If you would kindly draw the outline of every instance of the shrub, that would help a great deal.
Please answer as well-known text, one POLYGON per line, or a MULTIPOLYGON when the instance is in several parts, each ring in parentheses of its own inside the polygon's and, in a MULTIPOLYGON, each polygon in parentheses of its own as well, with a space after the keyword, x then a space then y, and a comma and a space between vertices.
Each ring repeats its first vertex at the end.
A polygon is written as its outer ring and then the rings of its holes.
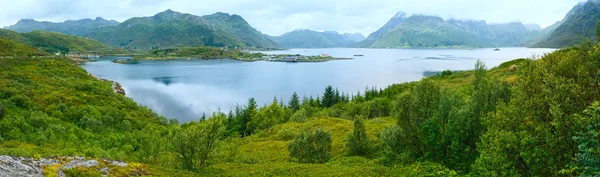
POLYGON ((297 111, 293 114, 292 115, 290 119, 291 122, 297 122, 301 123, 306 122, 308 118, 306 109, 303 108, 297 111))
POLYGON ((353 131, 348 135, 348 140, 346 145, 350 152, 350 155, 354 155, 363 156, 368 155, 368 154, 370 150, 370 145, 368 137, 366 133, 364 122, 362 117, 358 116, 353 120, 354 127, 353 131))
POLYGON ((331 156, 332 146, 332 140, 331 133, 324 131, 320 129, 314 132, 302 132, 296 137, 294 141, 290 142, 288 146, 290 153, 291 159, 297 159, 301 163, 323 163, 328 162, 331 156))

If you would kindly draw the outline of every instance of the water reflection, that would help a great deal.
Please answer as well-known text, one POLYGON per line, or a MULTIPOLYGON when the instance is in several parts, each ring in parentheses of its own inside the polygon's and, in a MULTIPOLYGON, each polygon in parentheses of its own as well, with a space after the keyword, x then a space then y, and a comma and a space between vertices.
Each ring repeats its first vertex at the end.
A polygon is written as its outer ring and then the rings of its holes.
POLYGON ((233 108, 238 104, 245 104, 248 98, 255 97, 259 105, 264 105, 272 101, 274 96, 285 101, 296 91, 301 96, 319 96, 328 84, 338 88, 341 92, 353 94, 363 90, 367 86, 385 87, 391 84, 418 80, 437 71, 452 70, 468 70, 473 68, 476 60, 482 60, 490 68, 506 61, 552 51, 547 49, 506 48, 499 52, 494 52, 489 49, 467 50, 401 50, 379 49, 298 49, 286 51, 275 51, 270 53, 279 53, 311 55, 329 54, 330 56, 356 58, 352 60, 334 61, 319 63, 244 62, 229 60, 204 60, 144 61, 135 65, 116 64, 109 61, 113 58, 102 58, 97 62, 87 63, 81 66, 95 76, 116 81, 122 84, 128 96, 137 102, 150 108, 159 114, 169 118, 176 118, 183 122, 200 119, 203 113, 208 113, 219 110, 227 111, 233 108), (365 57, 354 57, 353 54, 363 54, 365 57))

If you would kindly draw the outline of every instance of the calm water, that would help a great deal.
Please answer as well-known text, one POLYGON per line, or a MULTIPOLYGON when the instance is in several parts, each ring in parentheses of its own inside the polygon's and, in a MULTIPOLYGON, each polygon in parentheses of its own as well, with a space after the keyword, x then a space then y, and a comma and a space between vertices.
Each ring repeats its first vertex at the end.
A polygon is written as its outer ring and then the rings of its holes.
POLYGON ((328 84, 338 88, 341 92, 354 93, 364 90, 366 86, 384 87, 396 83, 418 80, 422 78, 425 71, 462 70, 472 69, 477 59, 484 61, 488 67, 497 66, 503 62, 514 59, 540 55, 554 50, 551 49, 503 48, 498 53, 489 49, 465 50, 410 50, 388 49, 297 49, 286 51, 269 52, 278 54, 285 53, 311 55, 327 54, 337 57, 352 57, 356 54, 361 54, 365 57, 357 57, 353 60, 333 61, 321 63, 242 62, 231 60, 205 60, 143 61, 139 64, 127 65, 112 63, 110 57, 102 58, 97 62, 85 63, 82 67, 95 76, 116 81, 122 84, 128 96, 137 102, 150 108, 161 115, 171 118, 176 118, 183 122, 199 119, 204 112, 209 113, 220 109, 226 111, 238 104, 243 104, 251 97, 255 97, 259 104, 270 103, 274 97, 281 98, 286 101, 295 90, 299 95, 314 96, 320 95, 328 84))

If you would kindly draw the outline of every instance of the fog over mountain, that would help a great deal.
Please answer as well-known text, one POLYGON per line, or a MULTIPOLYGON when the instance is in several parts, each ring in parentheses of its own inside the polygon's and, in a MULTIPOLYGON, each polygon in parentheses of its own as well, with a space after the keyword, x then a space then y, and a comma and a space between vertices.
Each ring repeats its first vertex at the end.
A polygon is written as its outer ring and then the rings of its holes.
POLYGON ((101 17, 111 20, 124 21, 132 17, 151 16, 166 9, 198 15, 212 14, 218 12, 237 14, 243 17, 254 27, 259 31, 274 36, 278 36, 296 29, 309 29, 319 31, 337 31, 341 33, 356 33, 369 34, 375 31, 385 24, 390 17, 400 11, 410 14, 419 14, 440 16, 445 19, 476 20, 484 20, 490 23, 505 23, 518 21, 527 24, 533 23, 538 24, 543 28, 549 26, 562 19, 567 12, 581 0, 557 0, 553 1, 537 0, 509 0, 503 1, 481 0, 457 0, 453 1, 433 0, 414 1, 406 0, 380 0, 376 1, 358 0, 309 0, 301 1, 283 0, 279 1, 261 0, 205 0, 200 2, 193 0, 82 0, 78 1, 70 0, 26 0, 16 3, 6 0, 1 0, 0 6, 5 7, 0 13, 0 26, 11 26, 21 19, 34 19, 40 21, 61 22, 69 19, 74 20, 101 17))

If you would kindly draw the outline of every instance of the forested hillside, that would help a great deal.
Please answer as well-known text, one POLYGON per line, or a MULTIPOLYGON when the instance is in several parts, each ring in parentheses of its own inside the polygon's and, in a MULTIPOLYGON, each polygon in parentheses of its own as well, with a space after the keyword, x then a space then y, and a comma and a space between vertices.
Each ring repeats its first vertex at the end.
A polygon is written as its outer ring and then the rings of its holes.
POLYGON ((197 16, 168 10, 149 17, 137 17, 131 18, 116 26, 97 29, 93 32, 86 35, 87 37, 95 39, 111 46, 148 49, 154 48, 209 46, 220 47, 226 46, 233 47, 275 48, 276 44, 272 41, 253 28, 241 17, 237 15, 231 15, 224 13, 217 13, 212 15, 202 16, 197 16))
POLYGON ((66 54, 71 53, 85 52, 106 53, 112 53, 116 51, 116 50, 101 43, 100 42, 82 37, 73 36, 56 32, 36 31, 31 32, 27 33, 18 33, 10 30, 0 29, 0 37, 4 37, 12 41, 24 43, 37 48, 47 53, 53 54, 58 53, 62 53, 66 54))

